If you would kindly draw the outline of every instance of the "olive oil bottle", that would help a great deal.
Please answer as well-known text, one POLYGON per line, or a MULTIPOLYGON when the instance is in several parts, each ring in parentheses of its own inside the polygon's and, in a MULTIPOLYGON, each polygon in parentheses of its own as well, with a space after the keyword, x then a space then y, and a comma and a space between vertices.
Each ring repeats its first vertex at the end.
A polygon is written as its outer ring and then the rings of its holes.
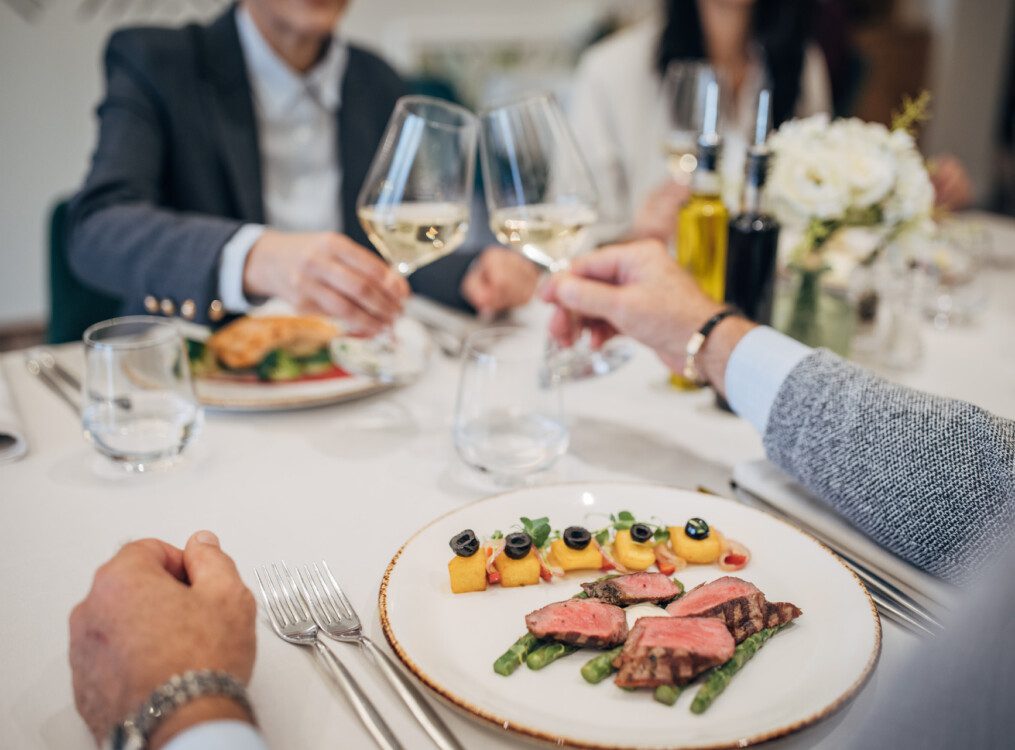
MULTIPOLYGON (((711 82, 707 91, 703 130, 698 141, 698 163, 692 178, 690 199, 679 211, 677 221, 677 262, 691 273, 705 293, 717 301, 723 301, 725 293, 727 245, 729 214, 721 198, 721 188, 718 168, 723 143, 717 131, 718 111, 718 83, 711 82)), ((678 388, 688 390, 698 387, 679 373, 672 373, 671 384, 678 388)))

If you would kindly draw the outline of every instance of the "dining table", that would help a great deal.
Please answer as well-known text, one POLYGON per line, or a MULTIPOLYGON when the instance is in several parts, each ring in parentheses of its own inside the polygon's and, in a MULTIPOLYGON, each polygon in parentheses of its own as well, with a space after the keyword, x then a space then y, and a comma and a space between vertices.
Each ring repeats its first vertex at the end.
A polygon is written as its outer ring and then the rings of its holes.
MULTIPOLYGON (((29 449, 25 458, 0 468, 0 746, 23 749, 90 747, 93 741, 75 710, 68 659, 68 614, 88 591, 95 570, 129 540, 153 536, 181 545, 195 529, 215 530, 248 585, 256 586, 255 566, 283 559, 289 564, 327 560, 374 640, 387 650, 378 615, 378 590, 386 567, 403 542, 433 518, 504 489, 466 466, 456 454, 451 431, 460 361, 437 352, 416 382, 367 397, 322 408, 272 413, 206 412, 201 434, 172 468, 130 474, 104 460, 84 439, 80 419, 25 369, 23 351, 3 354, 0 363, 23 422, 29 449)), ((679 391, 669 385, 667 369, 646 349, 634 344, 631 362, 610 375, 565 385, 564 400, 571 440, 567 454, 555 467, 531 481, 541 484, 617 480, 706 489, 728 497, 734 465, 764 457, 762 439, 748 422, 716 408, 711 391, 679 391)), ((939 329, 922 322, 923 357, 906 371, 881 371, 888 379, 945 396, 965 400, 1012 419, 1015 411, 1015 266, 985 269, 986 305, 971 323, 939 329)), ((262 614, 258 623, 257 661, 249 691, 268 745, 275 748, 371 748, 373 743, 351 708, 322 679, 312 658, 274 637, 262 614)), ((866 685, 833 716, 769 744, 773 748, 843 748, 878 706, 891 701, 890 680, 921 645, 921 639, 884 620, 881 660, 866 685)), ((408 749, 430 747, 429 740, 359 648, 332 644, 408 749)), ((532 741, 466 716, 427 693, 462 745, 471 748, 517 748, 532 741)), ((536 352, 543 346, 548 308, 536 301, 516 315, 536 352)), ((978 214, 996 248, 1015 248, 1015 220, 978 214)), ((68 368, 82 371, 81 345, 58 346, 55 353, 68 368)))

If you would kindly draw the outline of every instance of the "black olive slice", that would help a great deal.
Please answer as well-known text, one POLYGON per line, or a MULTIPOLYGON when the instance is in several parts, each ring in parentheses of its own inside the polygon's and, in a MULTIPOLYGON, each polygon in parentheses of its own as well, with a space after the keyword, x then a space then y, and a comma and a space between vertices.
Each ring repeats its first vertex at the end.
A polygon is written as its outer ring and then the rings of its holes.
POLYGON ((510 559, 520 559, 525 557, 529 552, 532 547, 532 539, 526 532, 516 532, 507 535, 505 538, 505 545, 504 552, 510 559))
POLYGON ((686 524, 684 529, 687 536, 692 539, 701 540, 708 538, 710 531, 708 523, 700 518, 690 518, 686 524))
POLYGON ((480 543, 473 530, 466 529, 453 537, 449 543, 451 548, 457 556, 466 557, 470 557, 479 551, 480 543))
POLYGON ((587 548, 591 541, 591 533, 585 528, 576 526, 572 526, 565 529, 562 537, 565 545, 571 549, 580 550, 587 548))
POLYGON ((649 541, 653 535, 652 529, 647 524, 641 523, 636 523, 631 526, 630 531, 631 538, 635 541, 641 543, 649 541))

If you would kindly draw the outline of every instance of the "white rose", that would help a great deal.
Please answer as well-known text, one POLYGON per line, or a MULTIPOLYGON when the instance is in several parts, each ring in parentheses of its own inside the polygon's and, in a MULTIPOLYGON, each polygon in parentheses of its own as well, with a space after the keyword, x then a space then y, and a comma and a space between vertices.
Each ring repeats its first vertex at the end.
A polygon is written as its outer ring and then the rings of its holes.
POLYGON ((773 208, 781 220, 791 222, 813 219, 834 219, 842 217, 849 205, 849 190, 839 171, 823 150, 801 151, 793 150, 780 152, 775 158, 769 177, 769 195, 773 208))
POLYGON ((899 169, 894 191, 885 203, 884 209, 885 219, 889 224, 913 221, 930 215, 934 200, 934 190, 922 158, 917 151, 914 149, 899 155, 899 169))

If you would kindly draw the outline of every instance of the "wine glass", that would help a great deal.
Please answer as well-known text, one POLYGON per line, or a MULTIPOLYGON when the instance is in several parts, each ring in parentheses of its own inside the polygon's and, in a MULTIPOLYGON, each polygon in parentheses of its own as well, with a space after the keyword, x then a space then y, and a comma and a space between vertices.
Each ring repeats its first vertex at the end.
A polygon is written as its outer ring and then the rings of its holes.
MULTIPOLYGON (((559 105, 550 94, 540 94, 485 111, 480 117, 480 151, 486 199, 490 216, 490 226, 498 241, 519 252, 550 273, 566 270, 573 259, 588 246, 585 230, 597 220, 597 195, 592 178, 559 105)), ((585 333, 571 349, 559 349, 551 341, 547 348, 546 367, 565 380, 574 380, 609 373, 630 359, 630 349, 621 341, 610 342, 599 351, 592 351, 585 333)))
POLYGON ((560 379, 543 381, 539 372, 541 363, 539 356, 533 353, 527 337, 519 337, 517 328, 502 326, 475 331, 466 341, 454 419, 454 444, 459 455, 466 464, 493 477, 499 484, 509 484, 549 468, 567 451, 569 434, 564 419, 560 379))
MULTIPOLYGON (((455 251, 466 239, 473 186, 478 119, 467 109, 427 96, 406 96, 398 100, 357 200, 357 215, 373 246, 403 277, 455 251)), ((425 364, 425 355, 418 349, 399 345, 397 333, 388 330, 370 340, 343 337, 333 342, 332 356, 343 369, 389 382, 404 382, 419 373, 425 364)))
POLYGON ((85 364, 82 422, 85 435, 99 452, 133 472, 143 472, 170 462, 194 439, 202 424, 202 412, 196 401, 191 385, 189 364, 182 338, 175 324, 164 319, 145 316, 132 316, 109 320, 91 326, 84 332, 85 364))
POLYGON ((717 80, 715 70, 705 62, 690 60, 675 60, 668 65, 662 84, 662 102, 665 112, 668 129, 664 137, 663 147, 667 161, 667 166, 674 180, 688 186, 697 164, 697 140, 701 130, 708 84, 717 80))

